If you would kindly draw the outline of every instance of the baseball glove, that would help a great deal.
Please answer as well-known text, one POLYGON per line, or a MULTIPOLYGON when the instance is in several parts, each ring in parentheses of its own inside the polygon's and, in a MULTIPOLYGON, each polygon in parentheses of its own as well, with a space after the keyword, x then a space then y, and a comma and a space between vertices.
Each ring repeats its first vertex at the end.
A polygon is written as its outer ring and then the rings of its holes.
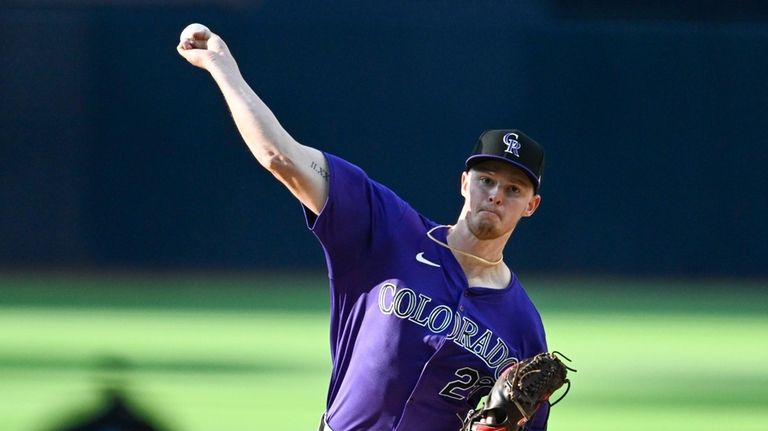
POLYGON ((483 408, 476 410, 470 410, 463 422, 462 431, 519 431, 531 417, 542 402, 547 401, 554 391, 567 384, 565 393, 549 405, 554 405, 566 395, 570 387, 570 382, 566 377, 568 370, 576 372, 562 363, 558 355, 569 361, 569 359, 558 352, 543 352, 533 357, 517 363, 503 371, 491 390, 483 408))

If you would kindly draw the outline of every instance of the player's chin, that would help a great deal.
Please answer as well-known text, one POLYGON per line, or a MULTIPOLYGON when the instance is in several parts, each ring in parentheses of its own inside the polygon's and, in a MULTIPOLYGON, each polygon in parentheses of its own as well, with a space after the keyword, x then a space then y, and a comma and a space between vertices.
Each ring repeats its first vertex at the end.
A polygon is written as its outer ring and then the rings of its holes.
POLYGON ((501 237, 503 234, 499 221, 487 220, 479 218, 475 222, 469 224, 471 232, 480 240, 492 240, 501 237))

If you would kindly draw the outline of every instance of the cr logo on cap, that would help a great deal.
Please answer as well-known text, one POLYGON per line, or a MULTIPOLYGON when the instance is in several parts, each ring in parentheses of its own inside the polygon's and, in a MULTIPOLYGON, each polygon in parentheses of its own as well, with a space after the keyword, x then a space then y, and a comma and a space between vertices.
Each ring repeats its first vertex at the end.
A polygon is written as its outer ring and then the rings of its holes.
POLYGON ((503 143, 507 145, 505 152, 513 154, 517 157, 520 157, 518 151, 522 147, 518 140, 519 135, 511 132, 504 135, 502 139, 503 143))

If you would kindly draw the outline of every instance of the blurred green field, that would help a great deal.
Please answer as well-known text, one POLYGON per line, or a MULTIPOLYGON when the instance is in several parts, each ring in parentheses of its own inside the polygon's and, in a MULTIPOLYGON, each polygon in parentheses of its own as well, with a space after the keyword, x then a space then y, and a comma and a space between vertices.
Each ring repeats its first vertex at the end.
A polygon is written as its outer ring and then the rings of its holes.
MULTIPOLYGON (((313 431, 323 410, 329 367, 326 283, 322 275, 294 276, 254 275, 16 275, 0 275, 0 431, 50 430, 100 406, 100 391, 110 379, 120 379, 134 404, 173 431, 291 429, 313 431), (117 376, 98 367, 99 362, 111 357, 125 361, 130 368, 117 376)), ((768 290, 763 282, 662 281, 529 279, 525 284, 545 320, 550 347, 568 354, 579 371, 572 376, 573 387, 564 401, 553 409, 549 430, 653 430, 697 431, 716 430, 765 431, 768 427, 768 290)))

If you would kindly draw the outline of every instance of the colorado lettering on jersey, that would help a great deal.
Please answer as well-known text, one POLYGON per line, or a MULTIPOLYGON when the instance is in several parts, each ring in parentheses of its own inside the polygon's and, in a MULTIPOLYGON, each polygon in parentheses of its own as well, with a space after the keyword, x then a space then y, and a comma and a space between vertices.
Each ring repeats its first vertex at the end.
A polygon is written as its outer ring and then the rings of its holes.
POLYGON ((432 298, 405 287, 398 288, 395 284, 387 282, 381 285, 379 293, 378 303, 380 311, 385 314, 389 314, 427 328, 435 334, 440 334, 450 327, 450 331, 446 336, 446 340, 450 340, 482 360, 490 368, 495 369, 495 377, 498 378, 501 372, 508 366, 518 361, 518 358, 510 356, 509 348, 504 341, 487 329, 479 335, 479 325, 471 319, 445 305, 431 305, 432 298))

